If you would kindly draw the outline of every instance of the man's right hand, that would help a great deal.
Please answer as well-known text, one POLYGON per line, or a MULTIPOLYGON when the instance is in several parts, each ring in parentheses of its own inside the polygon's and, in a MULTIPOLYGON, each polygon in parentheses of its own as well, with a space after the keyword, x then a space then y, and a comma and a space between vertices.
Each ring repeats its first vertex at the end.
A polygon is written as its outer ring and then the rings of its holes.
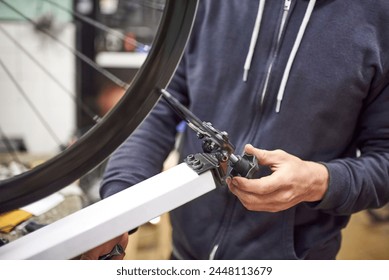
MULTIPOLYGON (((124 234, 113 239, 95 248, 88 251, 81 255, 81 260, 98 260, 100 256, 106 255, 107 254, 111 252, 114 247, 118 244, 124 249, 127 247, 128 241, 128 233, 124 233, 124 234)), ((114 256, 110 259, 115 260, 121 260, 125 257, 125 253, 122 254, 117 256, 114 256)))

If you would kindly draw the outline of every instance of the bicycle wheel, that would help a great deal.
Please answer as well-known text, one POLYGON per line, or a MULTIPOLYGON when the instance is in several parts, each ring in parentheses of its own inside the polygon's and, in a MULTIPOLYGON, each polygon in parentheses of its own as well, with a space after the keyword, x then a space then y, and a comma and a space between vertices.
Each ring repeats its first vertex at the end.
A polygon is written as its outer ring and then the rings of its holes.
POLYGON ((38 200, 59 190, 76 180, 99 164, 111 154, 137 127, 148 114, 160 97, 159 89, 166 87, 170 80, 182 55, 191 29, 197 6, 197 0, 167 0, 161 22, 148 57, 138 72, 124 96, 111 112, 75 143, 53 158, 29 171, 0 182, 0 213, 15 209, 38 200))

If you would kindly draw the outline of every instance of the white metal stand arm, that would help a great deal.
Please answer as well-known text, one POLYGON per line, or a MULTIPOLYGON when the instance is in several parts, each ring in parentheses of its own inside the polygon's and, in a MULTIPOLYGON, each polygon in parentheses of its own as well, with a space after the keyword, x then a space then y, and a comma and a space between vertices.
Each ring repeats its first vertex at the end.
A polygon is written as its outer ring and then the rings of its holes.
POLYGON ((160 215, 184 204, 216 188, 215 182, 211 170, 199 175, 186 164, 182 163, 151 178, 98 202, 12 242, 0 248, 0 259, 38 259, 42 260, 51 259, 71 259, 123 233, 139 226, 160 215))

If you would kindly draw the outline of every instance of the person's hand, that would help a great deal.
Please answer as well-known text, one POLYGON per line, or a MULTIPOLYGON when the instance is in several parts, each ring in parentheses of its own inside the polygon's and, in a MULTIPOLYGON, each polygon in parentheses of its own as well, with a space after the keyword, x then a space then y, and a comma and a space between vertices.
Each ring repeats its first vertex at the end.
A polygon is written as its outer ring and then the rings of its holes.
MULTIPOLYGON (((128 241, 128 233, 124 233, 124 234, 113 239, 95 248, 88 251, 81 255, 80 259, 83 260, 95 260, 99 259, 99 257, 107 254, 111 252, 114 247, 118 244, 124 249, 127 247, 128 241)), ((122 254, 117 256, 114 256, 110 259, 115 260, 121 260, 125 257, 125 253, 122 254)))
POLYGON ((273 172, 271 175, 256 179, 249 179, 242 177, 227 178, 227 183, 230 191, 238 197, 241 202, 248 210, 274 212, 285 210, 301 202, 311 202, 318 201, 322 199, 328 187, 328 169, 323 165, 318 163, 302 160, 297 157, 280 150, 270 151, 262 150, 255 148, 251 145, 245 145, 245 152, 252 155, 255 155, 260 165, 269 166, 273 172))

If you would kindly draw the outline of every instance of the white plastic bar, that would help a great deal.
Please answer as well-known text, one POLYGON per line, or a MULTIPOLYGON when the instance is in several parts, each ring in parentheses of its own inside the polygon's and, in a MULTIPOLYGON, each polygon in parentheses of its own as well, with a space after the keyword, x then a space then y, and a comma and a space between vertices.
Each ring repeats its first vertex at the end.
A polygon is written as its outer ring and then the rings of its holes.
POLYGON ((0 248, 0 259, 14 260, 19 259, 37 259, 41 260, 54 259, 71 259, 123 233, 139 226, 160 215, 186 203, 216 188, 211 170, 199 175, 184 163, 172 168, 134 186, 98 202, 12 242, 0 248))
POLYGON ((137 69, 141 67, 147 57, 147 53, 140 53, 120 52, 102 52, 96 55, 96 61, 99 66, 113 68, 111 67, 122 68, 132 68, 137 69))

